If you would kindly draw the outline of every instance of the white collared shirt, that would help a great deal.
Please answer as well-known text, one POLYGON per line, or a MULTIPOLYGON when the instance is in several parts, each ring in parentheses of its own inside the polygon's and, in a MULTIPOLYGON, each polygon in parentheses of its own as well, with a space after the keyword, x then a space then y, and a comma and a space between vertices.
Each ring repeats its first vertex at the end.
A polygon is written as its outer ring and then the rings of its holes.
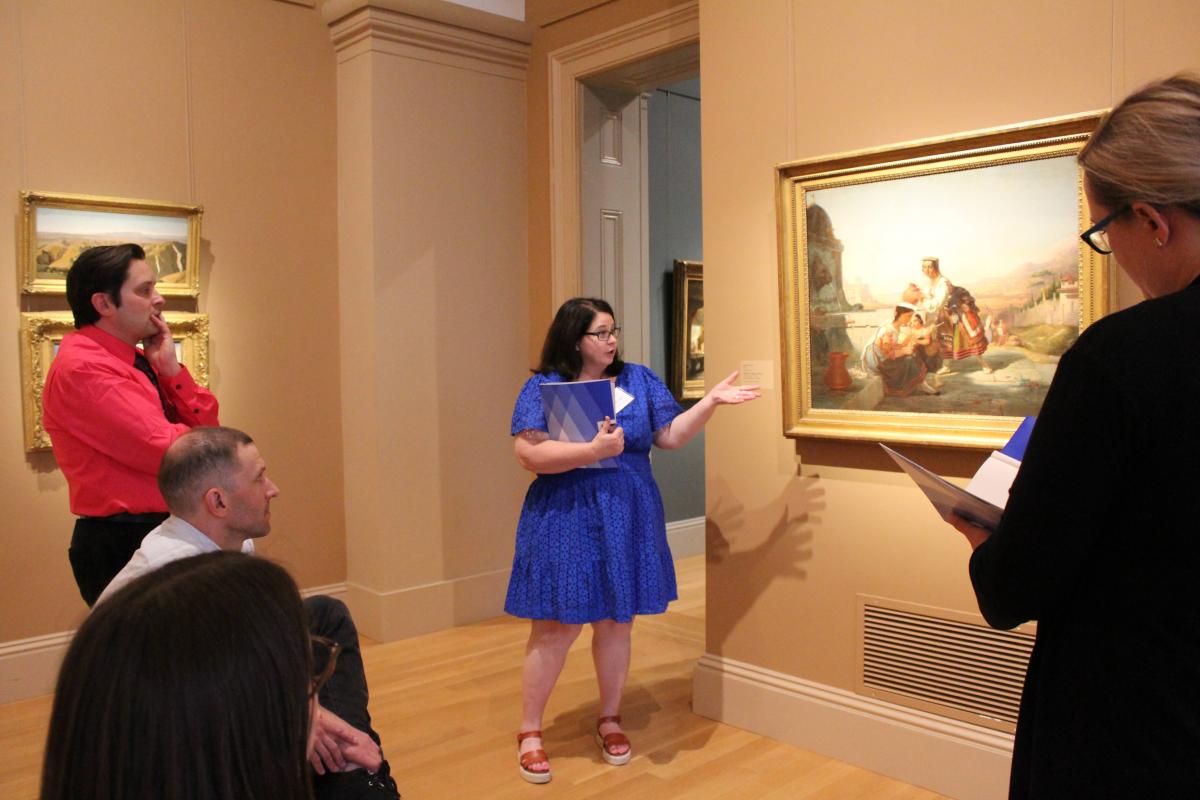
MULTIPOLYGON (((137 550, 122 570, 113 578, 97 600, 97 605, 130 582, 143 575, 179 559, 219 550, 219 546, 191 524, 173 514, 145 536, 137 550)), ((241 552, 252 555, 256 552, 252 540, 248 539, 242 545, 241 552)))

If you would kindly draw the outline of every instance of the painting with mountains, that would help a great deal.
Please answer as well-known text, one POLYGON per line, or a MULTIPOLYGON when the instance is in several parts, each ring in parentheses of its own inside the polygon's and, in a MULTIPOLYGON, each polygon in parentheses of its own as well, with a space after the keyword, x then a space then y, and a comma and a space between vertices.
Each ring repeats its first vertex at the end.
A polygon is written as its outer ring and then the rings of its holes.
POLYGON ((196 296, 199 291, 198 248, 202 207, 153 201, 23 191, 23 292, 30 294, 64 294, 67 272, 82 252, 95 246, 135 243, 144 248, 147 262, 157 273, 159 293, 166 295, 196 296))
POLYGON ((63 278, 80 253, 93 246, 134 242, 141 245, 146 251, 147 261, 158 273, 160 282, 179 283, 185 281, 188 231, 187 218, 49 208, 39 208, 37 212, 35 261, 38 278, 63 278))

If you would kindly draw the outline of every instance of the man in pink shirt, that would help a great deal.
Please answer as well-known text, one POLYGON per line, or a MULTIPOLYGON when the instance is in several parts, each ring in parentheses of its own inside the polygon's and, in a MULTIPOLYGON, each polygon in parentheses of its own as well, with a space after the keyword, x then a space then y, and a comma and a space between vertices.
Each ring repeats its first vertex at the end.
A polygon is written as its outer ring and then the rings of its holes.
POLYGON ((172 441, 196 425, 219 425, 217 398, 195 382, 177 358, 175 344, 161 313, 164 301, 155 288, 157 275, 138 244, 88 248, 74 263, 67 276, 67 295, 78 331, 65 337, 47 375, 43 397, 43 425, 51 439, 55 456, 68 482, 71 512, 78 516, 69 549, 71 566, 83 599, 90 605, 135 552, 144 536, 167 517, 167 508, 155 482, 161 458, 172 441))

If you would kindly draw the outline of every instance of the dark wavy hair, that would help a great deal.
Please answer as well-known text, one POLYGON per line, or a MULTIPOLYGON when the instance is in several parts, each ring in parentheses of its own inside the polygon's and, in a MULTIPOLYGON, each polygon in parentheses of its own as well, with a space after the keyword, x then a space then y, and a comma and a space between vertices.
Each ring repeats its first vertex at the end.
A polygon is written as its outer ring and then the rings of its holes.
POLYGON ((132 798, 297 800, 312 797, 306 759, 312 656, 304 613, 297 587, 285 570, 270 561, 235 553, 217 552, 174 561, 129 583, 96 609, 77 631, 60 669, 45 752, 41 800, 132 798))
MULTIPOLYGON (((582 357, 577 347, 598 313, 605 313, 615 318, 615 314, 610 304, 602 299, 578 297, 567 300, 558 310, 547 332, 543 346, 539 366, 530 371, 544 375, 556 373, 567 381, 577 380, 582 368, 582 357)), ((605 376, 615 376, 620 374, 624 366, 619 354, 605 370, 605 376)))
POLYGON ((95 293, 101 292, 108 295, 114 306, 119 307, 121 302, 120 291, 128 275, 130 264, 135 260, 145 260, 146 256, 143 248, 136 243, 91 247, 80 254, 69 269, 66 279, 66 292, 76 329, 95 323, 101 318, 91 301, 95 293))

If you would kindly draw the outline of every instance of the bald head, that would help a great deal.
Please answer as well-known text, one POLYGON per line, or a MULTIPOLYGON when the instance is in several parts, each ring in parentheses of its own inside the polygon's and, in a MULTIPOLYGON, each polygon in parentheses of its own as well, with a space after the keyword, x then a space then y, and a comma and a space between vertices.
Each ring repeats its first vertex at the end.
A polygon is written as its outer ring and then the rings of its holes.
POLYGON ((253 443, 252 438, 240 430, 224 427, 197 427, 182 435, 171 444, 161 462, 158 474, 158 486, 171 513, 177 516, 189 515, 198 509, 206 492, 215 485, 229 489, 240 467, 239 448, 253 443))

